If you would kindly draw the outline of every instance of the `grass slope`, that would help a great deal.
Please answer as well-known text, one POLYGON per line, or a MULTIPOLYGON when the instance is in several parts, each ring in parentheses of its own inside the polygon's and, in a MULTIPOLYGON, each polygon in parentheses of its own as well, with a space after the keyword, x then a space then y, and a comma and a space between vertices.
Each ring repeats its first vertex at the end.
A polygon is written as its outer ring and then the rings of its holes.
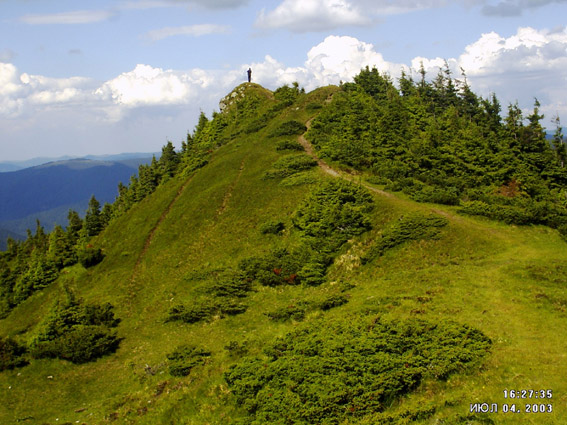
MULTIPOLYGON (((236 269, 240 259, 267 252, 276 245, 296 246, 299 237, 290 224, 293 212, 314 184, 283 186, 280 179, 266 179, 265 174, 284 153, 275 149, 280 138, 267 136, 283 122, 292 119, 305 123, 319 110, 307 105, 323 102, 337 88, 327 87, 299 97, 295 104, 282 110, 258 132, 235 134, 234 140, 214 152, 208 165, 190 175, 173 179, 114 222, 94 242, 105 250, 106 259, 88 271, 77 265, 67 269, 58 282, 31 297, 0 322, 0 332, 25 342, 36 330, 36 326, 62 292, 63 285, 70 285, 85 301, 112 302, 121 321, 118 334, 124 338, 117 353, 80 366, 59 360, 33 360, 29 366, 0 373, 0 423, 43 423, 230 424, 246 417, 228 390, 222 374, 244 354, 257 355, 277 336, 322 320, 350 320, 360 314, 395 319, 415 317, 432 320, 449 319, 478 328, 493 340, 492 351, 480 368, 449 377, 446 381, 427 380, 387 410, 393 413, 422 406, 432 406, 432 413, 414 422, 437 423, 559 424, 566 423, 567 365, 566 310, 567 248, 556 232, 544 227, 515 227, 480 219, 458 216, 453 208, 422 204, 373 192, 376 207, 371 217, 374 229, 346 243, 328 271, 328 282, 320 286, 255 287, 245 302, 250 306, 244 314, 193 324, 165 321, 169 308, 177 302, 190 302, 199 274, 221 268, 236 269), (415 212, 440 214, 450 221, 436 240, 406 242, 362 266, 360 258, 385 229, 404 215, 415 212), (507 403, 502 394, 505 389, 552 389, 554 413, 482 414, 468 416, 471 402, 507 403), (309 311, 302 323, 269 321, 266 313, 292 305, 301 300, 320 300, 344 287, 350 302, 327 312, 309 311), (172 377, 168 372, 166 356, 183 343, 203 345, 212 355, 186 377, 172 377), (271 220, 280 220, 286 225, 282 235, 262 234, 259 227, 271 220)), ((272 94, 254 85, 247 88, 264 95, 264 110, 273 105, 272 94)), ((318 168, 308 172, 316 180, 335 178, 318 168)), ((515 401, 522 410, 527 399, 515 401)))

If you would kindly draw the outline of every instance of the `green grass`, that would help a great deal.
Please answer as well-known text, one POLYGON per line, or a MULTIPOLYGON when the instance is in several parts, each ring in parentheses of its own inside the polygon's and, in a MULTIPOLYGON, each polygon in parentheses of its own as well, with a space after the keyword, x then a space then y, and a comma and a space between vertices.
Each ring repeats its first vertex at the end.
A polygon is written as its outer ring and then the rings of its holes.
MULTIPOLYGON (((480 367, 450 377, 447 381, 426 380, 417 390, 395 402, 388 411, 394 413, 423 406, 435 406, 432 414, 416 423, 456 423, 457 416, 468 416, 471 402, 504 403, 503 389, 553 389, 554 414, 480 414, 499 424, 566 424, 567 382, 567 311, 567 243, 547 227, 515 227, 484 219, 459 216, 454 207, 415 203, 407 199, 373 194, 376 206, 371 217, 374 229, 345 243, 328 271, 328 281, 319 287, 285 286, 272 288, 256 286, 245 299, 249 307, 245 314, 193 324, 166 321, 168 309, 177 302, 191 302, 194 281, 185 277, 217 268, 236 268, 242 258, 265 253, 278 246, 297 246, 300 237, 290 222, 293 213, 315 183, 283 186, 280 179, 264 179, 264 175, 285 152, 276 151, 279 138, 267 137, 282 122, 291 120, 306 121, 321 110, 307 105, 320 104, 337 88, 327 87, 299 97, 295 104, 280 111, 263 129, 251 134, 243 133, 213 153, 209 164, 188 177, 176 177, 118 219, 93 242, 107 254, 102 263, 85 271, 79 264, 65 270, 58 282, 25 301, 0 323, 0 333, 26 343, 33 337, 36 327, 67 284, 88 301, 111 302, 122 321, 117 330, 124 339, 116 353, 79 366, 60 360, 34 360, 26 367, 0 373, 0 423, 44 423, 229 424, 244 416, 227 387, 222 374, 240 359, 225 348, 232 341, 245 342, 248 355, 258 355, 276 336, 283 336, 294 329, 328 319, 349 320, 355 315, 382 315, 390 320, 414 317, 430 320, 449 319, 478 328, 493 340, 492 350, 480 367), (407 241, 363 266, 360 259, 388 225, 407 213, 441 214, 450 221, 437 240, 407 241), (325 312, 315 309, 308 311, 303 321, 274 322, 265 315, 302 300, 321 300, 336 293, 346 293, 350 302, 325 312), (183 344, 203 345, 212 354, 204 364, 195 366, 186 378, 173 377, 168 373, 167 355, 183 344), (261 225, 275 219, 287 225, 281 235, 262 234, 261 225)), ((319 169, 310 171, 316 180, 329 178, 319 169)), ((239 125, 245 126, 252 117, 228 130, 238 133, 239 125)), ((265 110, 274 103, 267 93, 265 110)))

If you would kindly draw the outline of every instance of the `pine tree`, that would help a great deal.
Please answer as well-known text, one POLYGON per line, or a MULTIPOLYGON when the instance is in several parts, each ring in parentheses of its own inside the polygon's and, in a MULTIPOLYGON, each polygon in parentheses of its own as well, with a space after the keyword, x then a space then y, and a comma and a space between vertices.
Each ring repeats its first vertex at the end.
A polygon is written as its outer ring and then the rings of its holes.
POLYGON ((79 238, 80 232, 83 226, 83 221, 77 212, 71 209, 70 209, 67 216, 68 222, 67 229, 67 236, 69 240, 72 244, 75 244, 79 238))
POLYGON ((101 214, 99 201, 93 195, 90 200, 88 208, 85 217, 85 232, 88 237, 95 236, 101 232, 103 228, 103 224, 101 214))
POLYGON ((48 260, 53 262, 59 270, 60 269, 76 263, 77 259, 74 246, 70 241, 69 238, 61 226, 57 225, 49 236, 49 247, 47 255, 48 260))
POLYGON ((556 126, 556 130, 553 137, 553 143, 555 151, 556 156, 561 168, 564 168, 567 161, 567 149, 565 141, 563 136, 561 124, 559 116, 556 116, 553 120, 556 126))
POLYGON ((167 141, 169 142, 162 148, 162 153, 159 161, 160 167, 161 172, 164 177, 173 177, 177 170, 180 160, 177 154, 171 141, 167 141))

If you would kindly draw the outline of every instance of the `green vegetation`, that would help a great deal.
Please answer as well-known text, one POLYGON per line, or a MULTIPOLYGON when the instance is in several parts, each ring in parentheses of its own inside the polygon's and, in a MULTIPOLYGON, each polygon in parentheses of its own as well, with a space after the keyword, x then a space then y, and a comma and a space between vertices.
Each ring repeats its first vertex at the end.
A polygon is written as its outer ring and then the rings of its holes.
POLYGON ((483 358, 491 346, 491 340, 477 330, 452 323, 430 323, 416 320, 390 321, 378 317, 370 321, 354 317, 351 321, 317 323, 291 333, 269 345, 264 351, 264 356, 248 358, 234 366, 224 375, 238 402, 248 414, 251 424, 290 424, 339 423, 348 418, 359 418, 384 410, 395 400, 416 388, 424 378, 444 379, 483 358))
POLYGON ((365 263, 384 254, 386 250, 390 249, 409 241, 433 239, 440 237, 440 229, 444 227, 448 224, 448 219, 434 215, 428 216, 424 216, 417 214, 404 216, 384 230, 381 236, 372 246, 369 251, 361 260, 365 263))
POLYGON ((462 212, 498 219, 517 224, 543 224, 556 228, 567 224, 566 201, 567 170, 565 166, 565 145, 559 126, 552 144, 547 140, 537 99, 532 113, 525 118, 517 105, 509 105, 506 118, 500 117, 501 107, 496 96, 484 100, 473 93, 464 78, 460 80, 453 79, 448 67, 441 69, 432 82, 426 81, 424 69, 420 73, 422 78, 417 82, 403 72, 397 89, 388 76, 367 67, 351 83, 343 84, 341 92, 335 95, 330 106, 322 110, 313 123, 307 135, 323 157, 368 174, 392 191, 402 191, 417 201, 453 205, 466 201, 462 212))
POLYGON ((24 366, 28 363, 27 362, 24 356, 26 352, 26 348, 20 345, 14 340, 10 338, 6 338, 0 337, 0 372, 11 369, 24 366))
POLYGON ((174 376, 187 376, 195 366, 200 365, 205 363, 207 358, 211 356, 211 352, 193 345, 184 345, 179 347, 173 352, 167 355, 167 359, 169 364, 169 373, 174 376))
MULTIPOLYGON (((12 242, 0 256, 0 398, 0 423, 175 424, 325 423, 348 425, 400 424, 567 423, 567 415, 559 406, 567 388, 565 380, 567 251, 562 237, 563 187, 551 174, 525 179, 536 172, 518 163, 537 156, 507 154, 508 135, 490 130, 507 127, 506 122, 486 122, 487 137, 477 141, 480 124, 456 105, 451 116, 434 82, 412 83, 405 76, 397 90, 374 71, 364 69, 354 83, 305 92, 296 85, 271 92, 255 84, 242 84, 225 98, 223 110, 209 118, 203 114, 178 151, 168 142, 161 158, 142 168, 113 204, 89 208, 103 228, 89 236, 85 220, 70 211, 68 226, 46 234, 39 223, 25 242, 12 242), (553 389, 553 413, 539 414, 470 413, 471 403, 506 403, 502 391, 508 388, 553 389), (299 135, 274 135, 302 129, 292 122, 311 123, 310 138, 335 171, 317 165, 311 155, 283 146, 299 135), (491 156, 479 161, 466 155, 482 154, 485 144, 497 146, 495 154, 512 157, 510 179, 494 179, 500 174, 491 156), (450 118, 460 125, 461 148, 454 148, 454 127, 443 127, 450 118), (472 208, 491 208, 490 214, 460 214, 472 208), (266 178, 270 171, 287 174, 266 178), (484 219, 500 213, 500 221, 484 219), (513 179, 517 170, 528 173, 513 179)), ((559 136, 550 152, 561 155, 559 136)), ((472 96, 458 86, 457 97, 472 96)), ((479 99, 481 109, 495 104, 479 99)))

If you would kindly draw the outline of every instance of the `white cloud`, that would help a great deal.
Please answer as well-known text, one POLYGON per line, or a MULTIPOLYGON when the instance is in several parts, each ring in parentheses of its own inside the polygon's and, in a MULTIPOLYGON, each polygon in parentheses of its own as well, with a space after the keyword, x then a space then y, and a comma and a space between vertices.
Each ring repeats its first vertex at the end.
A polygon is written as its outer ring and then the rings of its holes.
POLYGON ((344 26, 355 25, 367 25, 372 22, 365 14, 350 2, 346 0, 284 0, 275 10, 268 12, 264 10, 261 11, 256 21, 256 26, 260 28, 286 28, 297 32, 320 31, 332 29, 344 26))
POLYGON ((164 70, 139 63, 133 71, 127 72, 105 83, 94 92, 98 98, 131 108, 139 106, 185 104, 192 100, 198 90, 206 88, 213 82, 213 78, 204 71, 199 69, 195 69, 187 72, 164 70))
POLYGON ((483 75, 490 74, 495 75, 504 73, 515 72, 544 71, 554 69, 558 71, 567 66, 567 30, 552 32, 545 30, 539 31, 529 27, 519 29, 515 35, 505 38, 493 32, 487 34, 483 34, 479 40, 465 48, 465 52, 459 58, 460 65, 471 75, 483 75))
POLYGON ((74 11, 51 14, 44 14, 26 15, 21 17, 19 21, 32 25, 61 24, 85 24, 98 22, 106 20, 112 17, 114 13, 107 10, 81 10, 79 11, 74 11))
POLYGON ((535 96, 542 104, 542 110, 550 117, 558 113, 563 116, 567 116, 565 101, 567 97, 567 28, 556 31, 540 30, 527 27, 518 29, 517 33, 507 38, 502 37, 494 32, 482 35, 479 40, 466 47, 464 52, 458 59, 459 66, 463 67, 470 77, 473 88, 485 95, 492 92, 507 102, 518 100, 521 106, 530 108, 535 96))
MULTIPOLYGON (((297 81, 308 90, 325 85, 350 81, 365 66, 375 67, 396 79, 404 65, 387 61, 372 44, 347 36, 329 36, 308 51, 302 66, 288 67, 277 59, 276 55, 266 55, 262 61, 242 65, 232 71, 195 69, 185 70, 164 69, 142 64, 103 83, 82 77, 56 78, 22 73, 11 63, 0 63, 0 132, 17 145, 29 140, 38 143, 44 140, 43 134, 52 134, 51 140, 71 135, 85 145, 84 154, 90 146, 104 147, 97 142, 105 138, 105 151, 113 151, 112 139, 119 150, 136 150, 134 138, 149 146, 153 139, 158 149, 167 136, 178 136, 192 127, 201 108, 208 112, 217 107, 219 100, 236 86, 246 80, 246 69, 253 68, 252 80, 270 89, 297 81), (121 138, 132 138, 129 147, 123 147, 121 138)), ((567 122, 567 30, 563 28, 552 31, 521 28, 509 38, 495 33, 483 34, 477 41, 465 47, 461 56, 449 59, 417 57, 408 65, 417 71, 422 62, 429 78, 433 78, 446 61, 457 77, 463 66, 474 91, 486 97, 493 91, 505 106, 518 99, 521 108, 531 108, 535 96, 542 103, 542 111, 550 118, 557 113, 567 122)))
POLYGON ((200 24, 196 25, 176 27, 167 27, 150 31, 145 36, 154 41, 161 40, 172 36, 185 35, 197 37, 200 36, 214 34, 226 34, 230 32, 230 27, 228 26, 211 24, 200 24))

